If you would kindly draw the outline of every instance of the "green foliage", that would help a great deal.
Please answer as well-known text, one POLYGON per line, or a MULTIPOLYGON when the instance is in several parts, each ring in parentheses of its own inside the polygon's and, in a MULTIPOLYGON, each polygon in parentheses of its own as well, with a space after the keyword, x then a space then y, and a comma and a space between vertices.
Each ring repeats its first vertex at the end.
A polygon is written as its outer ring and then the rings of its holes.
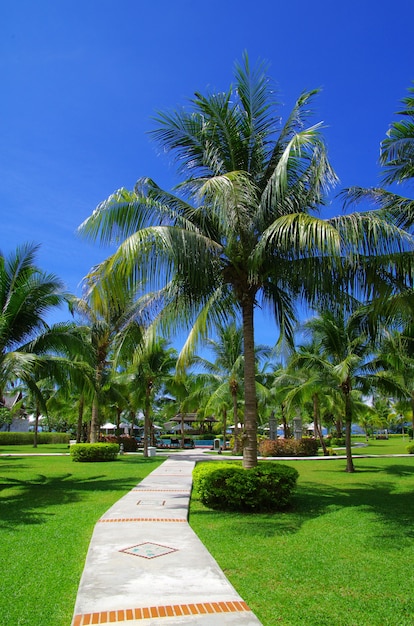
POLYGON ((119 445, 115 443, 97 443, 93 444, 84 443, 80 444, 75 444, 70 447, 70 454, 74 462, 95 462, 112 461, 117 458, 119 451, 119 445))
MULTIPOLYGON (((210 510, 201 504, 195 490, 191 501, 190 524, 237 590, 264 626, 300 626, 352 626, 413 626, 414 610, 411 593, 406 581, 411 581, 414 558, 414 536, 411 523, 414 516, 414 486, 413 457, 383 458, 355 458, 357 472, 351 475, 345 471, 341 460, 281 461, 299 469, 300 476, 293 500, 294 506, 280 514, 262 514, 248 515, 210 510)), ((387 451, 390 441, 373 442, 387 451)))
POLYGON ((410 443, 407 447, 407 452, 410 454, 414 454, 414 442, 410 443))
POLYGON ((255 512, 284 510, 289 504, 299 474, 296 469, 280 464, 260 462, 255 468, 246 469, 234 464, 222 464, 218 467, 216 463, 202 464, 194 475, 195 485, 199 493, 201 502, 206 506, 213 509, 232 511, 255 512))
POLYGON ((13 415, 9 408, 4 406, 5 407, 0 407, 0 427, 6 424, 10 425, 12 423, 13 419, 13 415))
POLYGON ((115 463, 101 463, 97 472, 97 465, 92 463, 73 463, 69 455, 53 456, 37 455, 21 457, 0 457, 0 470, 2 486, 0 493, 0 541, 3 562, 9 564, 2 572, 1 622, 2 626, 67 626, 71 623, 76 595, 93 529, 98 519, 118 500, 131 490, 141 480, 162 463, 160 458, 146 459, 137 455, 124 455, 115 463))
POLYGON ((266 439, 260 442, 259 447, 260 455, 266 457, 272 456, 277 457, 316 456, 318 453, 318 441, 315 439, 304 437, 300 440, 288 439, 280 439, 274 440, 266 439))
POLYGON ((331 437, 329 441, 329 445, 332 446, 341 447, 345 446, 345 438, 343 437, 331 437))
MULTIPOLYGON (((34 445, 34 432, 0 432, 0 445, 4 446, 21 445, 34 445)), ((70 439, 70 435, 66 433, 59 433, 44 432, 38 433, 37 440, 37 444, 53 444, 64 443, 69 444, 70 439)))
POLYGON ((122 444, 124 452, 135 452, 138 446, 136 438, 128 435, 120 435, 119 437, 115 435, 108 435, 103 438, 103 441, 107 443, 122 444))

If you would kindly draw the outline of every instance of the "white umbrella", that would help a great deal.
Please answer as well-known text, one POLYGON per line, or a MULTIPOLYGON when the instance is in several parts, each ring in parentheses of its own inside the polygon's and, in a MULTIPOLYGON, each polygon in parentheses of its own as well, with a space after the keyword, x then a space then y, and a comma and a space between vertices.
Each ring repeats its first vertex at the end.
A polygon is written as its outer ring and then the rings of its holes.
POLYGON ((112 423, 108 422, 101 426, 101 428, 106 430, 115 429, 116 427, 116 425, 112 423))
MULTIPOLYGON (((178 424, 172 428, 171 429, 172 431, 177 432, 181 431, 181 424, 178 424)), ((192 427, 186 424, 184 424, 184 430, 192 430, 192 427)))

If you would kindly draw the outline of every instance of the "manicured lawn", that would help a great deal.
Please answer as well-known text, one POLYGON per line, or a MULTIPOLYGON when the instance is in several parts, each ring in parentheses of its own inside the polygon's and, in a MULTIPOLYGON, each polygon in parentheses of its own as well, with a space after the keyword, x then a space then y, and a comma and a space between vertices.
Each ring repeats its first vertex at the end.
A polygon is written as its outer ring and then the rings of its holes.
POLYGON ((297 467, 300 473, 298 487, 291 511, 278 514, 245 515, 215 512, 204 508, 193 491, 190 521, 193 528, 219 563, 230 580, 264 625, 305 626, 402 626, 414 624, 414 605, 412 600, 414 549, 414 456, 405 458, 356 459, 357 473, 345 474, 343 460, 281 462, 297 467))
MULTIPOLYGON (((144 459, 140 456, 126 455, 116 461, 108 463, 74 463, 68 456, 0 457, 0 516, 1 574, 0 619, 2 626, 68 626, 71 621, 77 590, 93 528, 100 516, 114 503, 161 463, 162 459, 144 459)), ((39 452, 49 452, 53 446, 41 446, 39 452)))
MULTIPOLYGON (((202 506, 193 493, 190 523, 215 557, 231 581, 265 626, 285 625, 388 626, 407 626, 414 623, 412 596, 414 549, 414 460, 413 456, 402 458, 355 458, 357 473, 345 474, 343 459, 281 461, 298 468, 300 475, 292 510, 281 514, 251 515, 227 514, 211 511, 202 506)), ((78 585, 93 528, 100 515, 163 461, 160 457, 145 459, 140 455, 125 455, 113 463, 79 464, 64 456, 18 456, 0 457, 0 536, 2 572, 2 592, 0 596, 1 626, 69 626, 78 585)), ((405 451, 401 441, 371 441, 385 455, 397 446, 399 454, 405 451)), ((38 452, 50 452, 51 446, 40 446, 38 452)))
MULTIPOLYGON (((353 445, 352 449, 353 455, 376 454, 374 455, 397 454, 406 454, 409 443, 412 443, 407 435, 404 436, 400 435, 390 435, 388 440, 378 440, 374 438, 368 438, 368 442, 364 436, 353 436, 352 441, 353 445), (359 447, 358 444, 364 444, 364 446, 359 447)), ((345 450, 336 450, 337 454, 345 454, 345 450)))

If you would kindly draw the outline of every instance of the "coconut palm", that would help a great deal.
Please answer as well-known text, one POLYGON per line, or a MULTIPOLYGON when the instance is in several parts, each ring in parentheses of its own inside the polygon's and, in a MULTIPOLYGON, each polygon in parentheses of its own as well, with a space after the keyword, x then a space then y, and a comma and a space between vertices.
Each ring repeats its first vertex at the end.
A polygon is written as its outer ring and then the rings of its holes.
POLYGON ((46 315, 65 301, 69 296, 64 293, 62 283, 56 276, 41 271, 35 263, 38 246, 27 244, 18 248, 7 258, 0 254, 0 399, 6 385, 18 382, 37 399, 37 407, 45 406, 40 381, 46 381, 50 385, 63 385, 86 376, 85 368, 82 363, 75 364, 75 355, 85 356, 82 342, 75 326, 69 322, 50 326, 46 323, 46 315))
MULTIPOLYGON (((181 353, 181 363, 185 367, 199 340, 207 336, 213 326, 229 318, 229 312, 236 310, 241 316, 243 332, 245 413, 244 467, 251 467, 257 464, 257 403, 255 383, 254 312, 259 305, 271 309, 283 334, 292 337, 295 318, 295 305, 299 299, 314 304, 325 294, 334 290, 338 296, 341 274, 349 285, 355 278, 351 271, 343 272, 343 263, 355 264, 360 253, 367 255, 384 231, 383 221, 355 215, 347 221, 341 217, 329 223, 312 214, 324 203, 326 193, 337 179, 329 163, 320 125, 308 125, 311 102, 317 91, 305 92, 299 97, 285 123, 281 125, 273 88, 262 62, 252 71, 246 54, 241 65, 236 65, 235 86, 227 92, 204 96, 197 93, 191 104, 191 109, 159 114, 153 135, 164 151, 173 154, 185 179, 173 194, 163 190, 151 179, 140 179, 132 192, 122 188, 104 201, 79 228, 83 235, 106 242, 123 239, 118 250, 98 268, 101 274, 125 274, 131 282, 145 277, 155 289, 149 301, 160 316, 164 336, 176 324, 192 329, 181 353), (341 253, 345 254, 340 264, 336 263, 341 253)), ((383 251, 395 244, 395 238, 382 237, 383 251)))
POLYGON ((339 389, 344 401, 345 440, 347 461, 346 466, 346 472, 355 472, 352 456, 351 443, 351 426, 355 416, 355 400, 360 400, 360 394, 355 398, 354 390, 364 389, 364 369, 371 356, 373 347, 370 337, 361 329, 359 316, 355 315, 346 316, 340 311, 324 311, 307 322, 305 326, 307 331, 311 333, 314 341, 319 343, 319 356, 315 350, 313 359, 307 354, 306 359, 308 368, 314 363, 320 373, 325 369, 327 380, 332 382, 332 386, 339 389))
POLYGON ((144 340, 134 354, 133 362, 121 379, 131 388, 130 401, 132 406, 143 409, 144 419, 144 456, 148 456, 148 443, 154 444, 153 423, 152 415, 155 397, 166 383, 172 376, 176 366, 177 354, 176 349, 168 347, 168 343, 162 336, 148 342, 144 340))
POLYGON ((36 361, 35 355, 25 347, 32 339, 48 330, 46 315, 64 301, 63 285, 56 276, 41 271, 35 264, 35 258, 39 247, 27 244, 18 248, 8 258, 0 253, 0 398, 7 382, 19 379, 24 380, 30 376, 36 361))
POLYGON ((81 298, 71 297, 71 307, 73 312, 78 315, 83 323, 83 332, 88 332, 89 342, 92 350, 89 364, 94 370, 94 384, 90 430, 89 438, 91 443, 95 443, 99 437, 100 415, 100 405, 104 402, 105 390, 110 388, 110 378, 120 364, 131 362, 135 351, 142 341, 143 328, 139 305, 137 304, 136 289, 128 290, 119 281, 115 284, 112 277, 108 277, 96 284, 86 278, 84 285, 85 296, 81 298))
MULTIPOLYGON (((231 410, 234 426, 234 453, 239 454, 239 408, 243 386, 243 370, 244 362, 243 339, 243 328, 234 321, 225 324, 218 324, 215 339, 208 338, 205 343, 206 347, 212 352, 214 360, 209 360, 205 358, 198 358, 197 362, 201 364, 204 370, 213 376, 210 387, 211 391, 209 400, 205 405, 205 411, 209 413, 214 412, 214 407, 218 408, 219 412, 226 418, 229 410, 231 410)), ((255 345, 255 357, 256 363, 269 357, 271 350, 270 346, 255 345)), ((223 440, 225 443, 226 431, 225 418, 223 424, 223 440)))

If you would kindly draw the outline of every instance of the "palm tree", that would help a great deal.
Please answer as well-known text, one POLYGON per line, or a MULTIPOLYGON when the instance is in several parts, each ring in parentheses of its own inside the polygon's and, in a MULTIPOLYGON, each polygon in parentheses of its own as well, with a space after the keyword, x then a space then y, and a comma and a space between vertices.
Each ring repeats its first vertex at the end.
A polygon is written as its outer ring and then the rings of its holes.
POLYGON ((85 296, 81 298, 72 297, 71 302, 72 311, 80 316, 82 320, 87 323, 83 327, 83 333, 88 332, 90 345, 92 350, 89 364, 94 370, 94 386, 89 439, 92 444, 99 440, 100 413, 100 405, 104 401, 105 389, 110 387, 110 377, 120 363, 127 363, 131 361, 135 351, 142 341, 143 329, 141 322, 140 311, 136 297, 136 290, 127 290, 119 281, 115 284, 111 276, 95 284, 90 278, 85 281, 85 296))
POLYGON ((380 163, 384 167, 383 180, 384 184, 400 183, 414 179, 414 83, 408 90, 410 94, 402 99, 403 109, 397 113, 403 118, 393 123, 387 133, 387 137, 382 141, 381 148, 380 163))
MULTIPOLYGON (((205 358, 198 358, 196 362, 200 363, 206 372, 214 376, 211 382, 214 389, 205 407, 207 413, 212 412, 214 406, 218 407, 221 413, 227 418, 227 413, 231 408, 234 427, 234 453, 238 455, 239 449, 239 413, 240 395, 243 388, 243 370, 244 362, 243 339, 243 328, 234 321, 224 324, 218 324, 215 339, 208 338, 205 343, 206 347, 211 350, 215 358, 212 362, 205 358)), ((255 363, 268 357, 272 351, 269 346, 255 346, 255 363)), ((226 427, 225 420, 223 420, 223 441, 226 441, 226 427)))
POLYGON ((311 333, 315 342, 319 342, 319 356, 315 350, 313 360, 308 354, 306 358, 308 368, 314 364, 320 372, 325 371, 327 380, 340 390, 344 401, 345 441, 347 462, 346 467, 346 472, 355 472, 352 456, 351 443, 351 426, 354 418, 355 390, 364 386, 364 369, 371 355, 373 347, 369 336, 362 331, 358 315, 352 315, 347 317, 341 312, 324 311, 306 323, 306 329, 311 333))
MULTIPOLYGON (((197 93, 191 104, 191 110, 159 114, 153 135, 164 151, 173 153, 185 178, 175 194, 164 191, 149 179, 140 179, 132 192, 122 188, 104 201, 79 228, 83 235, 106 242, 124 239, 116 252, 100 266, 100 273, 127 275, 130 281, 146 278, 156 288, 150 300, 159 316, 164 335, 174 325, 192 326, 179 362, 185 367, 198 341, 208 335, 209 329, 229 318, 230 311, 239 311, 242 320, 244 359, 245 423, 244 468, 257 465, 257 403, 255 383, 254 312, 259 305, 271 309, 283 334, 292 338, 296 303, 300 300, 315 304, 323 294, 338 292, 341 275, 348 286, 354 280, 348 266, 356 263, 359 254, 367 254, 384 233, 384 223, 353 215, 352 219, 338 218, 330 222, 314 216, 315 210, 324 203, 326 193, 337 179, 329 163, 319 125, 308 125, 310 103, 318 91, 302 93, 284 125, 280 124, 273 88, 262 63, 252 70, 246 54, 242 65, 236 65, 235 86, 227 92, 204 96, 197 93), (348 265, 347 272, 342 272, 344 263, 348 265), (338 263, 342 251, 344 258, 338 263)), ((384 251, 395 245, 395 238, 382 238, 384 251)))
POLYGON ((326 398, 335 394, 335 381, 329 378, 325 361, 321 357, 321 346, 316 340, 308 344, 298 346, 296 350, 290 357, 286 370, 282 371, 275 381, 276 386, 284 388, 288 382, 284 402, 288 410, 293 405, 299 410, 305 403, 310 402, 312 406, 315 437, 319 439, 324 455, 329 455, 322 431, 322 409, 326 407, 326 398))
POLYGON ((60 280, 55 276, 41 271, 35 264, 35 257, 39 247, 27 244, 18 248, 7 258, 0 253, 0 399, 3 395, 3 390, 8 381, 12 381, 17 379, 25 380, 30 376, 37 361, 35 355, 25 347, 27 343, 48 330, 46 315, 54 308, 60 305, 64 300, 63 286, 60 280))
POLYGON ((125 373, 124 381, 128 381, 128 385, 131 389, 131 402, 133 406, 143 408, 144 420, 144 456, 148 456, 148 448, 149 442, 154 443, 152 412, 155 396, 172 376, 176 366, 177 352, 172 348, 167 347, 168 343, 164 338, 158 337, 154 340, 142 342, 139 350, 135 350, 133 363, 125 373))

